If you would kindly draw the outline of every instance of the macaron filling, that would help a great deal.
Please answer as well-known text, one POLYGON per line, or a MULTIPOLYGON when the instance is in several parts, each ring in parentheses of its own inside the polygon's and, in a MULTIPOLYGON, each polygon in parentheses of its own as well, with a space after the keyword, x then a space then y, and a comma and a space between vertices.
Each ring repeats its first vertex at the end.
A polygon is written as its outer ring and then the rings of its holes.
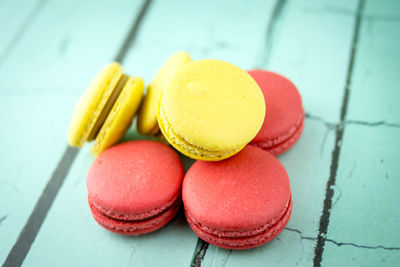
POLYGON ((131 235, 136 235, 151 232, 161 227, 169 222, 176 214, 179 210, 180 206, 180 201, 176 201, 170 206, 164 209, 160 212, 146 218, 133 220, 129 220, 121 219, 109 216, 103 213, 95 207, 94 202, 89 200, 89 206, 92 212, 94 219, 101 225, 110 231, 122 234, 131 235))
POLYGON ((261 88, 267 107, 265 119, 260 131, 250 143, 263 149, 268 151, 274 155, 278 155, 286 151, 295 144, 300 137, 304 126, 304 111, 301 96, 299 91, 293 83, 286 77, 277 73, 264 70, 250 70, 248 72, 261 88))
POLYGON ((165 115, 162 105, 159 105, 159 125, 165 137, 170 143, 174 145, 174 147, 184 154, 190 157, 196 157, 200 159, 206 158, 209 160, 220 160, 228 157, 234 154, 242 149, 242 147, 235 149, 228 150, 222 151, 218 151, 208 150, 195 145, 191 143, 187 140, 178 134, 176 132, 172 127, 168 121, 165 115))
POLYGON ((166 203, 165 206, 159 208, 155 208, 151 210, 137 213, 117 212, 106 208, 102 206, 97 204, 96 202, 89 200, 93 206, 95 208, 100 212, 104 214, 104 215, 114 219, 132 221, 139 220, 143 220, 158 216, 164 212, 169 209, 175 204, 178 202, 179 196, 180 195, 178 195, 166 203))
POLYGON ((262 225, 255 228, 250 229, 234 230, 228 230, 226 229, 222 230, 207 226, 198 221, 194 218, 187 212, 185 212, 187 217, 195 224, 197 228, 201 229, 203 232, 217 236, 230 237, 246 237, 256 235, 265 231, 269 228, 276 224, 276 223, 282 219, 287 212, 291 204, 291 199, 289 199, 285 207, 279 215, 266 223, 262 225))
POLYGON ((261 142, 255 142, 253 141, 249 144, 255 145, 261 148, 268 150, 273 147, 277 146, 293 138, 299 131, 302 127, 304 123, 304 113, 302 113, 299 117, 294 125, 285 133, 281 135, 265 141, 261 142))
POLYGON ((251 144, 266 150, 275 155, 281 154, 282 153, 286 151, 294 144, 295 144, 300 137, 304 128, 304 120, 300 125, 298 129, 287 139, 284 141, 276 145, 264 148, 262 143, 256 144, 251 144))
POLYGON ((280 218, 271 222, 267 222, 268 227, 263 226, 250 230, 244 230, 242 233, 240 230, 234 231, 227 231, 223 229, 216 229, 205 227, 200 224, 193 221, 191 216, 186 212, 188 222, 192 229, 205 241, 229 249, 243 249, 256 247, 269 241, 279 234, 287 223, 290 217, 292 209, 292 201, 289 200, 288 204, 280 218), (247 237, 245 233, 248 233, 247 237), (260 231, 259 229, 264 229, 260 231))
POLYGON ((97 119, 87 139, 89 141, 94 140, 99 132, 104 123, 118 98, 129 77, 127 75, 123 74, 112 91, 112 92, 105 105, 97 119))
POLYGON ((143 82, 142 78, 130 76, 127 80, 113 106, 96 137, 95 141, 90 152, 94 155, 97 156, 107 148, 120 140, 131 125, 134 116, 140 104, 141 98, 143 94, 143 82))

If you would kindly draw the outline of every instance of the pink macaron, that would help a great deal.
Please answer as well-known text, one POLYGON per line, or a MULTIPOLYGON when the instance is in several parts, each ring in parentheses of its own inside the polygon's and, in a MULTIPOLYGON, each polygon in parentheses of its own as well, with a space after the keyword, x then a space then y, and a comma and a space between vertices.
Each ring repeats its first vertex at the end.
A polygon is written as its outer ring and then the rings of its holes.
POLYGON ((169 222, 178 212, 181 202, 180 198, 182 181, 184 173, 182 164, 178 156, 171 148, 158 142, 141 140, 122 143, 108 149, 99 155, 90 167, 87 177, 88 201, 94 219, 103 227, 113 232, 128 235, 137 235, 155 231, 169 222))
POLYGON ((264 95, 266 106, 266 114, 264 122, 259 132, 250 144, 257 146, 275 155, 278 155, 286 151, 294 145, 300 137, 304 127, 304 112, 301 97, 295 85, 285 77, 275 73, 263 70, 252 70, 248 72, 259 85, 264 95))
POLYGON ((215 162, 198 161, 194 163, 185 176, 183 183, 182 194, 187 221, 195 233, 202 239, 219 247, 231 249, 246 249, 259 246, 271 240, 283 230, 291 215, 292 207, 290 186, 288 176, 283 166, 272 154, 257 147, 248 145, 240 152, 234 156, 223 161, 215 162))

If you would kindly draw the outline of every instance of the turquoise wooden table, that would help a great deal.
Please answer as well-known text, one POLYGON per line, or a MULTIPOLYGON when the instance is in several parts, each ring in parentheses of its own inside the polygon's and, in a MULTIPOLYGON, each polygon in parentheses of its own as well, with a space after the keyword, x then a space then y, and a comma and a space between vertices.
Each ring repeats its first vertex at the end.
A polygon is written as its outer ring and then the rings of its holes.
MULTIPOLYGON (((136 1, 21 0, 0 2, 0 118, 2 126, 0 133, 1 150, 0 171, 0 262, 7 266, 299 266, 399 266, 400 258, 400 87, 400 1, 357 0, 251 1, 136 1), (289 173, 293 198, 293 214, 287 226, 275 240, 256 249, 239 251, 221 249, 199 240, 186 223, 182 212, 167 226, 153 233, 137 237, 129 237, 113 234, 98 226, 91 217, 87 201, 85 178, 88 169, 94 158, 89 154, 90 145, 78 151, 67 146, 66 133, 74 105, 83 91, 100 68, 112 60, 122 61, 127 73, 143 77, 148 83, 162 63, 173 53, 182 50, 189 52, 194 59, 215 58, 228 61, 245 69, 260 68, 276 71, 290 78, 300 88, 307 116, 303 136, 293 149, 278 157, 289 173)), ((124 139, 140 138, 133 127, 124 139)), ((186 168, 192 163, 185 159, 186 168)))

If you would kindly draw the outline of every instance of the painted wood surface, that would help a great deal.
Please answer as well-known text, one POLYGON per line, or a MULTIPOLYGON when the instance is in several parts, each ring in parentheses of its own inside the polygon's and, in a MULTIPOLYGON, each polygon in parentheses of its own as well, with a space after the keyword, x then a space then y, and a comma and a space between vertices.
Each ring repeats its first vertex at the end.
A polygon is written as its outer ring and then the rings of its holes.
POLYGON ((400 147, 400 127, 357 125, 346 125, 343 143, 342 154, 339 164, 337 180, 334 192, 334 204, 332 209, 326 245, 322 265, 333 266, 349 263, 359 266, 379 266, 383 265, 396 266, 400 258, 400 234, 397 230, 400 214, 398 210, 400 203, 399 195, 400 187, 399 151, 400 147), (390 144, 382 144, 382 140, 391 140, 390 144), (357 154, 352 152, 358 150, 357 154))
POLYGON ((0 62, 3 62, 10 52, 19 41, 29 26, 30 21, 34 19, 39 13, 46 1, 36 0, 31 1, 27 0, 23 0, 21 1, 4 1, 0 2, 0 31, 2 35, 2 40, 0 43, 0 62))
POLYGON ((274 7, 277 1, 273 0, 265 1, 252 1, 248 3, 241 1, 230 1, 228 6, 225 1, 198 1, 194 2, 179 0, 172 1, 154 1, 146 17, 139 33, 135 48, 129 51, 125 64, 128 71, 141 76, 148 82, 152 79, 157 70, 172 53, 182 50, 188 51, 193 59, 215 58, 228 61, 239 66, 244 69, 249 69, 254 67, 260 52, 264 49, 266 34, 274 7))
MULTIPOLYGON (((152 234, 140 237, 127 238, 108 233, 94 222, 91 216, 86 203, 87 193, 85 186, 85 176, 93 158, 88 152, 80 153, 44 224, 29 253, 24 265, 36 264, 45 265, 53 263, 71 265, 86 265, 90 262, 97 265, 106 265, 111 262, 117 265, 159 266, 162 261, 171 266, 190 266, 196 251, 198 238, 186 223, 182 213, 165 228, 152 234), (45 258, 41 257, 42 251, 54 247, 62 251, 69 250, 68 257, 62 257, 58 254, 52 254, 45 258), (82 246, 89 247, 94 238, 99 246, 82 251, 82 246), (85 236, 78 232, 74 233, 77 223, 85 230, 85 236), (59 227, 62 221, 71 222, 63 226, 64 230, 59 227), (100 248, 106 246, 109 253, 104 253, 100 248), (84 219, 77 222, 75 218, 82 217, 85 213, 84 219), (70 209, 69 214, 64 211, 70 209), (72 218, 76 223, 71 223, 72 218)), ((175 51, 184 50, 188 51, 193 58, 222 58, 240 65, 240 58, 256 58, 260 48, 265 44, 264 36, 275 1, 264 2, 258 1, 244 7, 242 2, 233 2, 228 11, 223 4, 200 2, 195 6, 189 4, 185 1, 176 1, 168 3, 164 1, 153 2, 141 25, 135 44, 124 60, 124 65, 127 73, 143 77, 146 81, 150 80, 163 62, 175 51), (225 22, 215 28, 199 19, 189 23, 193 17, 203 16, 208 6, 212 6, 208 13, 212 22, 218 19, 225 22), (214 34, 219 38, 219 43, 226 44, 234 44, 233 48, 227 52, 224 48, 214 49, 215 41, 211 38, 214 34), (262 29, 262 34, 251 34, 252 38, 243 39, 249 28, 262 29), (270 11, 268 16, 262 12, 248 20, 246 14, 254 13, 258 10, 270 11), (237 30, 232 34, 216 34, 213 32, 229 32, 233 26, 237 30), (169 14, 165 15, 166 8, 172 10, 169 14), (187 24, 181 21, 187 19, 187 24), (170 35, 176 36, 171 40, 170 35), (160 33, 158 37, 153 34, 160 33), (160 23, 161 18, 164 23, 160 23)), ((127 135, 138 137, 133 127, 127 135)), ((247 64, 243 62, 243 68, 249 68, 252 64, 250 59, 247 64)), ((185 159, 186 165, 190 165, 193 161, 185 159)))
MULTIPOLYGON (((307 116, 303 136, 291 150, 279 157, 289 174, 293 196, 293 213, 288 225, 275 240, 259 248, 243 251, 231 251, 204 244, 189 228, 182 212, 167 226, 153 233, 138 237, 125 237, 108 232, 95 223, 88 208, 85 176, 93 160, 88 145, 79 151, 48 213, 23 262, 25 266, 186 266, 319 266, 394 266, 400 261, 400 246, 397 228, 400 217, 398 194, 400 187, 399 149, 400 119, 399 97, 400 71, 399 37, 400 5, 396 0, 310 1, 214 1, 153 1, 146 7, 143 1, 39 1, 0 2, 0 23, 9 22, 10 27, 0 27, 0 33, 4 38, 0 46, 0 119, 5 126, 0 133, 1 146, 3 150, 0 162, 0 261, 5 261, 63 154, 66 148, 66 132, 74 104, 87 85, 100 68, 119 54, 127 73, 143 77, 148 84, 161 64, 175 51, 186 50, 194 59, 213 58, 227 60, 245 69, 260 68, 276 71, 290 78, 300 88, 307 116), (323 230, 322 218, 328 219, 327 229, 323 230), (133 35, 129 34, 135 24, 139 27, 133 35), (326 193, 333 189, 333 198, 326 193)), ((123 140, 142 138, 133 126, 123 140)), ((186 170, 194 162, 182 156, 186 170)))
POLYGON ((355 61, 349 98, 349 107, 346 119, 342 149, 334 195, 334 205, 331 212, 331 217, 327 236, 330 241, 326 243, 322 264, 328 266, 334 266, 351 264, 359 266, 397 266, 400 259, 400 234, 397 229, 400 218, 399 208, 400 176, 400 107, 397 102, 400 97, 400 69, 399 65, 400 59, 400 10, 399 2, 391 1, 384 1, 379 4, 375 1, 368 1, 362 14, 362 19, 360 27, 360 36, 357 46, 357 55, 355 61))
POLYGON ((400 91, 399 79, 400 71, 399 63, 400 59, 400 1, 367 1, 362 18, 362 22, 360 32, 360 40, 356 50, 358 51, 355 63, 355 70, 353 78, 352 86, 350 91, 349 108, 347 115, 347 120, 364 121, 371 123, 385 123, 400 124, 400 111, 399 107, 400 91))
POLYGON ((288 152, 278 157, 288 171, 293 197, 293 209, 292 216, 286 228, 279 237, 263 247, 245 253, 225 250, 212 246, 208 248, 204 261, 206 266, 240 266, 247 262, 251 262, 255 266, 263 266, 272 259, 270 266, 297 266, 313 266, 316 242, 319 231, 319 225, 325 197, 326 184, 329 178, 332 158, 332 152, 335 141, 335 122, 339 121, 339 117, 347 75, 350 56, 357 1, 291 1, 284 5, 276 24, 268 57, 261 67, 275 71, 291 78, 298 87, 303 97, 305 112, 310 115, 306 119, 305 130, 299 142, 288 152), (284 252, 278 253, 278 247, 287 251, 296 251, 289 258, 284 252), (326 55, 335 53, 335 57, 326 65, 326 55), (343 14, 342 9, 346 10, 350 14, 343 14), (313 115, 318 113, 318 118, 313 115))
POLYGON ((79 96, 98 70, 107 62, 113 59, 132 23, 132 18, 140 7, 140 3, 129 1, 116 5, 105 2, 94 5, 95 1, 82 3, 78 1, 49 1, 43 5, 31 19, 19 40, 0 64, 0 93, 2 101, 0 119, 6 126, 0 133, 1 147, 4 153, 0 162, 0 202, 2 207, 0 211, 1 224, 0 231, 0 261, 4 261, 17 238, 63 153, 66 146, 66 133, 72 110, 79 96), (118 19, 122 14, 126 14, 123 19, 118 19), (91 15, 88 20, 88 9, 91 15), (104 20, 107 15, 109 20, 104 20), (109 26, 111 20, 113 26, 109 26))

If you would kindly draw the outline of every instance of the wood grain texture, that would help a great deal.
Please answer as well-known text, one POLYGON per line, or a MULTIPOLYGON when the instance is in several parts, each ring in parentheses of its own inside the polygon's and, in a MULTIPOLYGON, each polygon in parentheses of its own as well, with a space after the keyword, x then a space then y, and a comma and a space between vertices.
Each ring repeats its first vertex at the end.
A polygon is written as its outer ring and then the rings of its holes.
MULTIPOLYGON (((352 51, 352 41, 357 10, 357 0, 330 1, 326 0, 213 1, 153 0, 132 42, 128 42, 122 60, 127 73, 143 77, 147 84, 161 65, 172 53, 182 50, 189 52, 194 59, 213 58, 229 61, 245 69, 262 68, 276 71, 290 78, 298 87, 302 95, 307 116, 303 136, 293 148, 279 158, 289 173, 293 198, 293 213, 288 225, 276 239, 259 248, 243 251, 229 251, 211 245, 204 249, 196 262, 204 266, 312 266, 327 182, 333 161, 332 152, 336 146, 340 146, 329 225, 322 257, 322 266, 358 265, 366 266, 397 265, 400 259, 398 224, 400 218, 398 194, 400 187, 399 159, 400 109, 398 104, 400 77, 400 2, 395 0, 366 0, 350 79, 347 114, 342 123, 340 115, 352 51), (343 136, 337 145, 335 139, 338 129, 342 129, 343 136)), ((65 135, 75 102, 99 69, 118 55, 144 1, 61 1, 51 0, 23 1, 0 2, 0 20, 2 41, 0 45, 0 119, 4 126, 0 134, 2 153, 0 166, 0 263, 4 261, 58 163, 66 147, 65 135)), ((199 249, 198 238, 188 226, 182 212, 167 226, 153 233, 137 237, 120 236, 109 232, 98 226, 91 216, 87 202, 86 173, 94 158, 89 154, 90 146, 85 146, 78 154, 24 262, 24 266, 190 266, 199 249)), ((142 138, 133 126, 123 140, 142 138)), ((186 171, 194 161, 182 156, 186 171)))
POLYGON ((76 12, 77 3, 71 2, 60 6, 58 0, 46 4, 7 57, 0 67, 0 90, 1 98, 4 102, 1 108, 1 121, 7 125, 1 132, 1 146, 3 150, 0 171, 0 203, 10 203, 1 209, 0 218, 4 218, 1 223, 0 232, 2 239, 0 243, 0 261, 3 262, 18 236, 56 166, 66 146, 66 132, 73 107, 84 88, 102 65, 114 57, 116 52, 131 24, 131 17, 140 6, 136 3, 124 2, 111 13, 106 3, 96 4, 97 8, 92 8, 91 3, 87 3, 87 9, 91 9, 91 21, 84 12, 76 12), (64 57, 59 54, 61 45, 70 31, 76 34, 68 42, 68 56, 64 57), (118 31, 109 26, 104 16, 119 16, 126 13, 126 19, 113 22, 118 31), (93 49, 106 34, 109 42, 103 41, 103 52, 93 49), (56 26, 49 23, 53 21, 63 21, 56 26), (81 81, 79 87, 72 83, 76 81, 81 81), (97 30, 100 25, 105 25, 101 31, 97 30))
POLYGON ((344 265, 361 266, 397 266, 399 261, 400 255, 399 257, 400 252, 398 251, 385 250, 380 248, 374 248, 372 249, 356 247, 351 245, 343 245, 339 246, 327 241, 322 263, 322 266, 333 267, 344 265))
MULTIPOLYGON (((109 233, 97 225, 92 219, 86 203, 87 194, 85 186, 85 178, 87 170, 93 158, 86 151, 82 151, 77 159, 46 220, 32 248, 25 262, 26 266, 38 262, 45 265, 55 262, 70 265, 84 265, 91 260, 99 265, 108 265, 111 259, 113 264, 120 265, 132 264, 136 266, 158 266, 162 261, 167 266, 190 266, 198 239, 186 223, 182 213, 166 227, 149 235, 128 238, 109 233), (44 250, 51 248, 48 239, 52 240, 53 236, 57 238, 51 244, 61 250, 69 249, 69 256, 61 254, 49 255, 45 260, 40 257, 44 250), (67 221, 69 226, 65 230, 59 229, 62 221, 67 221), (80 226, 84 228, 85 235, 75 229, 80 226), (91 247, 94 239, 100 246, 91 247), (99 248, 107 248, 107 254, 99 248), (82 252, 82 243, 87 248, 82 252), (70 214, 64 211, 70 207, 70 214), (72 221, 82 217, 78 222, 72 221), (58 240, 68 240, 62 243, 58 240)), ((181 48, 186 50, 195 58, 202 57, 195 53, 209 48, 208 56, 217 58, 221 58, 220 54, 225 53, 225 60, 233 60, 239 55, 238 63, 241 58, 255 58, 259 51, 257 47, 263 45, 264 32, 258 35, 254 32, 250 35, 249 40, 243 41, 243 36, 247 36, 246 29, 251 26, 263 28, 267 27, 268 18, 261 12, 251 20, 247 21, 245 14, 254 13, 259 10, 268 10, 274 2, 256 2, 246 7, 239 1, 233 2, 227 11, 225 5, 212 2, 206 3, 187 4, 184 0, 171 2, 158 1, 151 4, 149 11, 145 16, 133 48, 124 60, 127 73, 144 77, 148 82, 166 58, 179 49, 180 44, 187 42, 189 46, 181 48), (204 15, 210 6, 214 7, 208 12, 209 20, 218 19, 225 22, 215 28, 222 33, 217 35, 221 42, 238 46, 234 50, 214 49, 215 41, 209 39, 209 34, 214 30, 200 18, 193 20, 193 17, 204 15), (156 48, 143 44, 150 44, 156 33, 167 36, 177 34, 176 30, 180 32, 175 39, 164 39, 174 43, 170 47, 163 42, 158 42, 156 48), (165 13, 166 4, 172 13, 167 17, 158 15, 165 13), (235 31, 229 34, 231 27, 236 27, 235 31), (181 21, 187 20, 192 22, 186 24, 181 21), (186 36, 186 31, 194 36, 186 36), (204 36, 196 34, 204 31, 204 36), (246 48, 250 43, 253 48, 246 48)), ((124 139, 139 138, 133 126, 124 139)), ((184 159, 186 167, 191 164, 192 160, 184 159)))
POLYGON ((400 172, 399 165, 400 157, 398 152, 400 148, 400 128, 388 127, 384 125, 377 126, 355 125, 347 125, 345 129, 341 160, 340 158, 337 180, 334 189, 334 198, 327 238, 336 242, 325 242, 325 251, 322 258, 322 266, 336 266, 351 262, 355 265, 362 266, 395 266, 400 258, 400 235, 397 229, 400 218, 399 206, 400 202, 398 195, 400 188, 400 172))
POLYGON ((400 107, 399 103, 400 95, 400 68, 399 64, 400 60, 400 3, 396 1, 367 1, 365 11, 363 15, 357 56, 355 61, 353 81, 350 93, 348 114, 347 115, 347 120, 364 121, 372 123, 381 122, 400 125, 400 107))
POLYGON ((255 249, 240 251, 235 251, 227 250, 215 247, 209 248, 202 266, 232 266, 236 267, 247 266, 310 266, 310 256, 307 252, 313 250, 314 242, 307 240, 301 240, 299 233, 283 230, 273 241, 255 249))
POLYGON ((276 259, 270 266, 279 261, 283 266, 294 265, 299 261, 303 265, 313 265, 314 249, 319 229, 319 220, 322 212, 325 193, 326 183, 329 177, 332 158, 332 150, 335 144, 334 135, 338 124, 329 122, 329 116, 334 121, 338 121, 347 77, 347 72, 354 28, 356 1, 350 2, 292 1, 285 4, 276 25, 275 35, 271 36, 273 40, 266 68, 277 71, 293 80, 301 92, 305 109, 308 114, 315 112, 318 116, 308 115, 306 119, 305 128, 303 135, 297 144, 286 153, 278 157, 286 168, 290 178, 293 197, 293 213, 286 230, 281 234, 286 234, 287 238, 273 240, 269 244, 258 249, 263 253, 246 253, 235 251, 224 253, 219 249, 213 246, 209 247, 204 262, 206 266, 236 266, 238 257, 244 260, 252 261, 254 266, 263 266, 272 257, 268 248, 276 243, 292 251, 298 249, 302 252, 299 256, 287 257, 285 250, 277 254, 273 254, 276 259), (324 65, 326 56, 335 50, 335 57, 330 65, 324 65), (344 9, 352 11, 347 15, 334 11, 344 9), (321 99, 327 95, 336 97, 335 99, 321 99), (327 84, 328 88, 321 90, 322 84, 327 84), (326 83, 325 79, 332 79, 332 83, 326 83), (228 257, 221 261, 220 257, 228 257), (330 43, 335 40, 334 44, 330 43))
POLYGON ((176 218, 167 226, 153 233, 137 237, 124 236, 112 233, 99 226, 92 217, 87 202, 86 174, 93 160, 89 153, 90 149, 87 145, 80 153, 65 182, 43 226, 25 262, 25 266, 40 265, 86 266, 90 265, 103 266, 115 265, 120 266, 144 266, 156 266, 162 262, 169 262, 171 266, 189 266, 193 249, 188 253, 187 249, 191 247, 195 235, 186 226, 185 220, 182 214, 176 218), (56 253, 43 257, 43 252, 54 249, 56 253))
POLYGON ((0 167, 0 202, 3 203, 0 213, 0 217, 6 216, 1 224, 0 231, 2 238, 0 252, 0 260, 3 262, 18 236, 49 178, 58 161, 58 155, 62 155, 66 144, 64 140, 65 132, 65 125, 60 125, 60 120, 68 121, 70 115, 65 112, 53 112, 59 109, 67 110, 76 101, 73 97, 66 95, 52 95, 39 94, 22 96, 17 95, 1 96, 4 102, 0 108, 1 113, 0 120, 8 126, 0 132, 2 150, 7 152, 1 156, 0 167), (41 145, 47 142, 52 144, 47 146, 41 145), (51 124, 55 127, 47 127, 51 124), (59 139, 58 143, 53 139, 59 139))
POLYGON ((39 14, 41 10, 46 3, 45 0, 21 0, 17 1, 0 1, 0 32, 2 41, 0 43, 0 66, 8 55, 14 48, 16 43, 18 43, 20 39, 28 29, 30 25, 35 19, 39 14))
POLYGON ((314 266, 320 266, 321 264, 324 247, 329 224, 331 211, 333 204, 332 200, 334 193, 334 186, 336 185, 337 171, 339 166, 338 163, 340 159, 342 146, 344 129, 343 125, 345 121, 348 108, 348 102, 350 89, 354 68, 354 63, 356 55, 360 31, 361 19, 365 4, 365 0, 358 0, 357 9, 353 30, 353 35, 351 45, 351 52, 347 69, 346 81, 341 105, 340 112, 340 121, 335 130, 335 144, 332 153, 332 159, 331 161, 329 178, 327 182, 325 192, 326 190, 322 214, 319 221, 319 230, 314 255, 314 266))
POLYGON ((228 61, 244 69, 252 68, 265 44, 265 33, 275 0, 246 2, 242 1, 230 1, 228 5, 225 1, 206 1, 194 2, 173 0, 175 1, 155 1, 151 11, 147 17, 134 49, 129 53, 125 64, 130 73, 141 76, 149 83, 158 69, 172 53, 183 50, 188 52, 193 59, 215 58, 228 61))
POLYGON ((398 87, 400 80, 399 58, 398 47, 400 43, 398 36, 399 22, 398 17, 400 13, 397 1, 383 1, 379 5, 374 1, 367 1, 365 11, 362 15, 361 27, 349 98, 349 106, 344 131, 341 156, 339 163, 337 179, 334 192, 334 205, 331 211, 331 217, 326 240, 332 240, 336 242, 327 242, 323 258, 322 265, 335 266, 349 262, 361 266, 396 265, 400 257, 399 235, 397 229, 398 222, 400 218, 398 193, 400 189, 399 179, 400 175, 399 165, 400 157, 398 152, 400 148, 399 136, 400 132, 399 118, 400 110, 396 100, 400 97, 398 87))
POLYGON ((340 111, 350 56, 355 14, 357 6, 357 1, 288 1, 287 10, 283 14, 272 46, 270 58, 266 67, 289 77, 298 87, 303 97, 304 107, 307 112, 323 118, 326 122, 337 123, 340 119, 340 111))
POLYGON ((122 1, 112 4, 102 1, 98 2, 91 0, 77 3, 73 1, 49 1, 40 12, 39 16, 33 21, 0 67, 0 87, 4 90, 21 93, 56 92, 64 92, 70 94, 80 95, 94 76, 103 65, 111 61, 116 55, 128 31, 137 10, 142 2, 138 1, 122 1))

